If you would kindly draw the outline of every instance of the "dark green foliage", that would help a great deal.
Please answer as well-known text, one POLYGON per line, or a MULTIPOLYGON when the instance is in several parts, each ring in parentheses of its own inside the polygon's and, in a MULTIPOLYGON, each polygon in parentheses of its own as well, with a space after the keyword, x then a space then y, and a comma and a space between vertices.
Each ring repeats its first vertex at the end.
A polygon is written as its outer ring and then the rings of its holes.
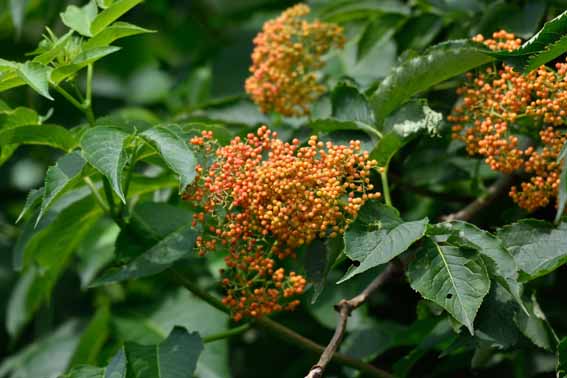
MULTIPOLYGON (((452 140, 445 119, 459 100, 454 92, 465 72, 506 62, 526 72, 545 64, 550 66, 567 51, 567 20, 564 1, 361 1, 355 0, 311 1, 312 17, 343 26, 347 42, 345 50, 331 53, 319 79, 330 90, 315 103, 311 117, 296 119, 261 113, 244 93, 252 42, 262 23, 293 3, 285 1, 92 0, 88 1, 0 0, 0 38, 4 47, 0 63, 0 168, 3 180, 0 184, 0 286, 4 343, 0 348, 0 378, 252 378, 305 376, 319 357, 296 349, 298 344, 313 351, 313 342, 327 344, 338 321, 334 305, 361 293, 377 276, 394 266, 405 274, 395 274, 350 315, 339 351, 361 363, 374 364, 398 377, 513 376, 520 377, 567 376, 567 351, 564 291, 567 256, 567 225, 564 214, 567 197, 567 153, 565 146, 558 161, 562 166, 557 206, 528 216, 508 201, 505 192, 463 221, 443 219, 486 195, 497 176, 483 162, 467 156, 461 143, 452 140), (298 311, 274 316, 271 326, 247 319, 234 323, 218 299, 224 294, 219 284, 227 247, 201 258, 194 249, 204 231, 215 232, 211 213, 203 226, 196 222, 203 209, 182 197, 193 192, 198 165, 207 167, 213 159, 188 141, 210 130, 221 147, 237 136, 243 138, 265 123, 285 141, 305 143, 311 134, 340 145, 358 139, 378 166, 367 179, 383 196, 366 202, 343 236, 317 240, 296 250, 298 257, 282 263, 285 269, 305 276, 309 283, 298 311), (469 39, 478 32, 488 34, 503 27, 528 40, 514 52, 493 52, 469 39)), ((328 366, 324 376, 349 377, 368 376, 342 360, 328 366)))

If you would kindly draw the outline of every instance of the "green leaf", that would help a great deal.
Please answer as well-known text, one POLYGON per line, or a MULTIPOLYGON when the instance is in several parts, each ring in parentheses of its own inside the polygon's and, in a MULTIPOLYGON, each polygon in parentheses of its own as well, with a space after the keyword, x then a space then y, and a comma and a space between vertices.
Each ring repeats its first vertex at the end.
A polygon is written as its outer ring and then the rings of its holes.
POLYGON ((525 308, 522 299, 522 286, 518 281, 518 268, 514 259, 505 247, 502 241, 498 239, 493 235, 480 229, 474 225, 460 221, 437 224, 435 227, 443 232, 451 235, 447 242, 458 247, 467 247, 475 249, 481 254, 490 275, 496 279, 514 298, 522 308, 525 308))
POLYGON ((83 135, 80 142, 83 151, 83 155, 87 161, 109 180, 114 191, 118 196, 122 202, 126 203, 126 199, 122 189, 122 184, 123 170, 127 162, 127 158, 125 150, 125 145, 129 135, 119 129, 105 126, 97 126, 86 131, 83 135))
POLYGON ((503 60, 507 63, 526 73, 556 58, 565 52, 567 48, 567 42, 565 35, 567 32, 567 10, 552 20, 547 22, 540 31, 533 36, 518 49, 510 52, 506 51, 492 52, 491 55, 503 60))
POLYGON ((77 151, 61 157, 54 166, 49 167, 46 173, 43 195, 43 198, 39 215, 36 221, 36 225, 43 217, 54 201, 64 193, 78 184, 82 178, 81 173, 86 162, 77 151))
POLYGON ((391 74, 384 79, 370 100, 379 127, 384 122, 385 118, 413 96, 428 89, 432 86, 450 78, 468 71, 476 67, 494 60, 486 51, 477 45, 467 40, 459 40, 445 42, 432 47, 421 55, 411 58, 394 68, 391 74))
POLYGON ((31 209, 35 207, 40 204, 43 198, 44 193, 44 189, 43 187, 39 189, 32 189, 28 194, 24 206, 17 219, 15 223, 19 223, 26 213, 31 209))
POLYGON ((57 280, 69 262, 72 254, 83 238, 101 215, 101 211, 90 197, 88 197, 70 205, 60 212, 52 223, 38 231, 29 238, 23 247, 23 266, 28 268, 17 287, 13 292, 10 300, 12 304, 7 319, 8 328, 11 335, 16 335, 30 319, 44 301, 48 299, 57 280), (40 265, 41 271, 30 267, 33 260, 40 265))
POLYGON ((189 147, 188 140, 180 126, 173 124, 157 126, 142 133, 141 136, 151 143, 158 151, 166 163, 180 178, 180 185, 179 192, 183 191, 186 187, 192 183, 196 176, 196 169, 197 161, 193 152, 189 147))
POLYGON ((110 312, 107 306, 104 306, 97 310, 97 311, 82 334, 78 345, 74 352, 69 366, 72 367, 83 364, 96 365, 98 355, 109 335, 110 312))
POLYGON ((60 126, 56 125, 26 125, 18 127, 5 129, 0 130, 0 146, 19 144, 42 145, 60 149, 67 152, 76 147, 77 143, 72 133, 60 126))
POLYGON ((519 305, 506 289, 494 282, 479 311, 475 322, 476 328, 475 336, 484 341, 501 348, 509 348, 516 344, 520 338, 520 334, 518 328, 512 321, 520 309, 519 305))
POLYGON ((310 303, 315 303, 320 295, 323 291, 327 282, 327 276, 333 264, 344 249, 344 241, 340 238, 334 238, 332 239, 327 239, 323 241, 318 239, 316 240, 308 246, 304 247, 304 266, 307 280, 313 284, 314 292, 310 303))
POLYGON ((93 282, 92 286, 97 286, 156 274, 168 268, 172 263, 193 253, 193 247, 199 231, 192 227, 192 213, 183 209, 177 208, 170 205, 155 203, 145 203, 136 208, 133 214, 133 227, 130 231, 126 230, 120 235, 117 241, 117 254, 129 260, 125 265, 109 269, 93 282))
POLYGON ((62 21, 66 26, 84 36, 89 37, 93 35, 91 32, 91 25, 97 16, 98 10, 95 0, 90 0, 84 7, 78 7, 74 5, 69 5, 60 15, 62 21))
POLYGON ((50 74, 51 69, 47 66, 40 63, 28 61, 28 62, 21 64, 18 68, 17 72, 19 77, 34 90, 42 96, 50 100, 54 100, 49 93, 49 85, 48 81, 50 74))
POLYGON ((336 86, 331 93, 332 115, 336 119, 344 121, 358 121, 370 125, 374 124, 374 117, 366 98, 358 89, 348 82, 344 81, 340 81, 336 86))
POLYGON ((567 338, 563 338, 559 344, 557 350, 557 378, 563 378, 567 377, 567 338))
POLYGON ((192 378, 199 357, 203 349, 203 343, 197 332, 189 334, 184 328, 179 327, 175 327, 166 340, 159 344, 150 346, 127 343, 125 346, 125 351, 128 367, 128 377, 145 378, 192 378))
POLYGON ((32 109, 24 107, 18 107, 14 109, 6 109, 0 111, 0 129, 5 128, 9 128, 22 126, 29 125, 37 125, 41 124, 41 120, 38 114, 32 109))
POLYGON ((121 348, 105 368, 102 368, 90 366, 81 366, 73 368, 69 373, 64 375, 62 378, 126 378, 127 363, 124 348, 121 348))
POLYGON ((554 351, 558 341, 557 337, 552 329, 538 303, 534 293, 531 297, 532 298, 525 301, 528 312, 527 314, 523 312, 517 312, 513 320, 522 334, 539 347, 549 351, 554 351))
POLYGON ((90 31, 91 35, 95 36, 102 32, 105 28, 115 21, 132 8, 142 2, 142 0, 115 0, 109 7, 105 9, 99 14, 95 17, 90 26, 90 31))
POLYGON ((418 221, 404 222, 400 219, 395 219, 392 215, 393 210, 376 201, 368 201, 360 212, 374 214, 370 216, 360 216, 352 223, 344 234, 345 246, 345 253, 351 260, 360 262, 357 266, 349 270, 338 283, 342 283, 356 275, 388 262, 407 250, 414 242, 420 239, 425 233, 428 222, 427 218, 418 221), (385 214, 386 222, 382 223, 381 214, 385 214))
POLYGON ((529 281, 541 276, 548 274, 567 262, 567 222, 562 222, 556 226, 540 220, 526 219, 499 229, 496 236, 501 239, 514 258, 521 271, 525 273, 520 275, 520 279, 524 281, 529 281))
POLYGON ((85 237, 78 249, 77 254, 79 259, 79 263, 77 269, 81 282, 81 288, 85 290, 102 268, 110 262, 114 256, 115 252, 115 245, 120 229, 114 222, 107 218, 101 218, 97 223, 85 237))
POLYGON ((436 303, 445 309, 459 322, 467 327, 471 334, 474 334, 473 323, 478 310, 482 303, 483 299, 489 291, 490 283, 486 267, 477 254, 473 254, 469 251, 450 246, 442 246, 429 239, 423 249, 417 253, 415 260, 409 265, 408 274, 411 287, 420 293, 423 297, 436 303))
POLYGON ((405 15, 410 15, 410 8, 406 5, 394 0, 384 0, 377 2, 370 0, 341 0, 343 1, 330 2, 324 7, 320 11, 321 18, 326 21, 342 23, 348 21, 361 18, 365 18, 386 13, 391 13, 405 15))
POLYGON ((114 1, 115 0, 96 0, 99 7, 99 8, 104 9, 108 8, 114 1))
POLYGON ((438 135, 443 123, 443 116, 439 113, 434 111, 423 101, 412 101, 401 108, 385 119, 382 130, 384 134, 370 154, 370 158, 374 159, 378 162, 378 166, 386 167, 394 155, 405 145, 420 133, 424 131, 431 135, 438 135))
MULTIPOLYGON (((191 331, 197 331, 202 337, 206 337, 224 332, 228 329, 229 316, 193 295, 185 289, 180 288, 163 296, 158 303, 148 303, 147 309, 139 311, 133 316, 114 316, 114 328, 116 332, 116 336, 126 341, 144 344, 153 344, 161 342, 172 331, 175 326, 181 326, 191 331)), ((227 340, 220 340, 213 343, 207 343, 203 352, 197 364, 196 376, 206 378, 224 378, 230 376, 228 360, 228 345, 227 340)))
POLYGON ((28 345, 16 354, 5 359, 0 366, 0 377, 34 378, 43 377, 55 377, 64 372, 69 362, 73 352, 79 340, 79 329, 77 321, 68 321, 50 333, 28 345))
POLYGON ((358 42, 357 51, 357 60, 361 60, 365 58, 368 53, 376 46, 382 44, 394 34, 397 28, 405 22, 406 18, 395 14, 385 14, 380 16, 379 16, 371 22, 369 22, 365 28, 363 33, 358 42))
POLYGON ((56 85, 60 83, 77 72, 100 59, 120 50, 120 47, 112 46, 108 46, 104 47, 97 47, 87 50, 86 49, 80 54, 69 64, 59 66, 52 71, 50 79, 56 85))
POLYGON ((147 29, 125 22, 117 22, 105 28, 105 29, 95 36, 86 41, 83 47, 85 50, 89 50, 108 46, 116 40, 130 36, 147 33, 153 33, 154 31, 147 29))

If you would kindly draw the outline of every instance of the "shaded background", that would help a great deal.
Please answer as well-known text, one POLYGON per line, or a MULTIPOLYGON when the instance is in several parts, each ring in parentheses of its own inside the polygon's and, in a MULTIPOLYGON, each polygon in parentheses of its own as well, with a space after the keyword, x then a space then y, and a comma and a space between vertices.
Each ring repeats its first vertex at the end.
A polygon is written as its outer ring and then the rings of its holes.
MULTIPOLYGON (((96 64, 94 83, 95 111, 98 116, 120 111, 154 122, 204 117, 232 124, 245 131, 269 120, 243 94, 243 83, 247 77, 253 38, 265 20, 276 16, 295 1, 241 0, 148 0, 127 14, 123 19, 157 32, 117 41, 122 50, 96 64)), ((48 305, 44 305, 18 338, 11 338, 0 326, 0 377, 25 378, 55 377, 66 368, 83 326, 102 304, 111 304, 112 319, 99 354, 92 357, 93 363, 103 364, 122 341, 159 342, 175 323, 210 334, 225 328, 228 319, 181 290, 167 277, 161 276, 94 290, 81 290, 80 279, 89 263, 80 253, 73 267, 59 282, 48 305)), ((503 27, 526 39, 546 21, 566 8, 567 1, 416 0, 412 1, 351 1, 355 6, 367 6, 374 11, 335 16, 345 26, 348 42, 344 52, 331 57, 325 73, 330 84, 341 76, 353 78, 364 90, 377 84, 399 60, 440 41, 490 33, 503 27), (405 20, 399 28, 385 30, 362 60, 357 59, 359 40, 366 27, 386 14, 405 20)), ((456 338, 448 325, 432 327, 416 319, 426 306, 405 282, 392 282, 376 295, 365 310, 357 311, 349 323, 352 332, 342 349, 363 356, 386 368, 403 359, 410 365, 409 376, 469 377, 484 373, 519 377, 554 376, 554 355, 528 345, 476 370, 470 364, 477 352, 456 338), (429 343, 418 345, 424 337, 429 343), (397 340, 403 334, 405 342, 397 340)), ((413 155, 402 154, 393 164, 394 201, 406 219, 437 216, 460 208, 478 194, 483 181, 495 177, 483 164, 451 150, 447 136, 432 140, 417 140, 404 148, 413 155)), ((207 345, 206 355, 200 363, 198 377, 302 377, 317 358, 260 331, 252 330, 240 337, 207 345)), ((0 324, 4 324, 9 301, 18 301, 14 286, 19 275, 12 270, 12 253, 23 227, 14 223, 30 189, 42 186, 44 171, 59 157, 49 148, 21 147, 10 161, 0 167, 0 287, 0 324)), ((0 0, 0 58, 23 61, 25 53, 33 50, 47 25, 58 35, 63 28, 58 15, 71 1, 59 0, 28 0, 22 27, 15 30, 10 0, 0 0)), ((340 287, 329 286, 315 306, 307 300, 298 312, 278 316, 283 323, 325 345, 332 334, 336 316, 329 308, 342 297, 354 295, 375 272, 371 272, 340 287)), ((70 127, 83 122, 82 115, 58 96, 53 104, 40 98, 24 87, 0 94, 0 98, 12 106, 25 105, 45 115, 53 108, 51 122, 70 127)), ((563 288, 566 283, 564 268, 532 284, 539 289, 540 302, 560 335, 567 334, 563 288)), ((454 103, 457 80, 444 84, 427 94, 431 107, 447 115, 454 103)), ((95 247, 100 255, 113 255, 113 226, 103 225, 81 247, 82 252, 95 247)), ((507 211, 486 214, 476 222, 490 228, 525 215, 507 200, 507 211)), ((218 261, 208 265, 202 260, 194 260, 190 269, 203 278, 201 283, 213 287, 218 261)), ((297 131, 298 120, 286 120, 283 135, 290 137, 297 131)), ((327 376, 353 376, 353 372, 333 366, 327 376)), ((315 10, 328 5, 330 1, 310 1, 315 10)), ((166 194, 165 199, 174 205, 179 200, 166 194)), ((545 217, 552 213, 548 208, 537 215, 545 217)))

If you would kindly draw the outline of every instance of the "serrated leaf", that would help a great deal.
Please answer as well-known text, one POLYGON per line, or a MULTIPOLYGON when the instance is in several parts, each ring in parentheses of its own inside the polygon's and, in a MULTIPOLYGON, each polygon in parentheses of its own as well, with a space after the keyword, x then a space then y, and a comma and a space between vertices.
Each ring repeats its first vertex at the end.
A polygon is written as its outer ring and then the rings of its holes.
POLYGON ((180 192, 193 182, 196 176, 196 169, 197 161, 193 152, 190 148, 186 137, 181 127, 174 124, 157 126, 142 133, 141 136, 151 143, 158 151, 168 166, 179 176, 180 182, 180 192))
POLYGON ((556 336, 553 330, 549 324, 537 301, 535 293, 525 301, 528 312, 527 314, 523 312, 517 312, 513 319, 514 322, 522 334, 539 347, 549 351, 554 351, 557 343, 556 336))
POLYGON ((408 270, 408 277, 412 288, 420 293, 423 297, 436 303, 442 307, 459 322, 467 327, 470 333, 474 334, 473 324, 477 313, 490 287, 490 282, 486 267, 478 255, 452 246, 442 246, 429 239, 423 249, 416 254, 416 259, 410 263, 408 270))
POLYGON ((34 90, 42 96, 50 100, 54 100, 49 93, 49 85, 48 80, 50 75, 51 69, 47 66, 40 63, 28 61, 22 64, 18 68, 17 73, 20 78, 28 85, 34 90))
POLYGON ((378 208, 371 218, 365 216, 357 218, 349 227, 344 235, 345 247, 345 253, 352 261, 359 261, 358 265, 348 271, 338 283, 342 283, 356 275, 388 262, 407 250, 413 243, 421 238, 425 233, 428 222, 427 218, 418 221, 404 222, 400 219, 393 222, 393 217, 389 216, 383 224, 380 215, 389 212, 388 207, 380 204, 376 201, 370 201, 362 208, 373 209, 378 208))
POLYGON ((142 2, 142 0, 116 0, 107 8, 95 17, 90 26, 90 31, 91 35, 95 36, 102 32, 105 28, 115 21, 132 8, 142 2))
POLYGON ((385 78, 371 98, 370 102, 374 112, 378 126, 382 124, 387 116, 412 97, 438 83, 468 71, 476 67, 494 60, 486 51, 477 45, 467 40, 457 40, 441 43, 431 48, 423 54, 405 61, 393 69, 390 75, 385 78))
POLYGON ((522 299, 522 286, 518 281, 518 268, 514 259, 510 253, 506 249, 502 241, 497 239, 495 236, 469 223, 460 221, 453 221, 436 225, 435 227, 451 235, 446 242, 458 246, 469 247, 475 249, 482 255, 490 275, 496 279, 513 297, 524 310, 525 308, 522 299))
POLYGON ((133 213, 133 226, 137 231, 127 230, 123 231, 119 236, 116 243, 116 250, 118 257, 127 260, 125 264, 109 269, 93 282, 91 286, 97 286, 156 274, 163 271, 176 261, 191 254, 199 231, 192 227, 192 213, 186 210, 163 204, 146 203, 139 206, 133 213), (147 239, 143 241, 142 235, 147 239))
POLYGON ((67 78, 84 68, 100 59, 120 50, 120 47, 112 46, 107 46, 105 47, 97 47, 87 50, 86 49, 74 59, 70 64, 60 65, 51 72, 51 80, 54 84, 58 84, 67 78))
POLYGON ((19 144, 42 145, 60 149, 67 152, 76 147, 77 143, 72 133, 60 126, 56 125, 26 125, 18 127, 5 129, 0 130, 0 146, 19 144))
POLYGON ((128 369, 128 376, 138 378, 192 378, 196 367, 197 361, 204 347, 200 336, 195 332, 190 334, 183 328, 179 327, 175 327, 166 340, 159 344, 150 346, 131 343, 125 343, 125 351, 128 369))
POLYGON ((32 189, 28 194, 24 206, 17 219, 15 223, 19 223, 26 213, 31 209, 40 204, 43 198, 44 194, 44 187, 37 189, 32 189))
POLYGON ((557 350, 557 378, 563 378, 567 377, 567 338, 563 338, 559 344, 557 350))
POLYGON ((54 201, 61 195, 76 185, 81 180, 81 173, 86 163, 85 161, 78 152, 73 152, 59 159, 55 165, 48 168, 46 173, 43 194, 43 198, 39 215, 36 221, 36 225, 43 217, 54 201))
POLYGON ((105 126, 97 126, 86 131, 83 135, 80 142, 83 152, 84 158, 95 168, 109 180, 114 191, 118 196, 122 202, 126 203, 126 199, 122 187, 122 182, 123 170, 127 162, 127 158, 125 148, 125 144, 129 135, 119 129, 105 126))
POLYGON ((125 22, 115 22, 115 23, 107 27, 97 35, 87 40, 83 47, 86 50, 108 46, 116 40, 130 36, 139 35, 137 34, 153 33, 154 31, 147 29, 125 22))
POLYGON ((538 32, 527 41, 523 43, 521 47, 511 52, 505 51, 491 52, 490 54, 523 71, 528 72, 554 59, 565 51, 567 44, 564 37, 567 32, 567 10, 552 20, 547 22, 538 32))
POLYGON ((503 241, 506 247, 513 256, 518 266, 525 274, 520 274, 520 279, 524 281, 529 281, 541 276, 548 274, 567 262, 567 222, 562 222, 555 226, 544 221, 531 219, 526 219, 499 229, 496 236, 503 241))
POLYGON ((525 72, 529 72, 555 59, 560 56, 567 51, 567 35, 564 35, 563 37, 554 43, 547 47, 540 53, 532 56, 528 59, 525 68, 522 70, 525 72))
POLYGON ((78 7, 74 5, 69 5, 60 15, 62 21, 66 26, 84 36, 89 37, 93 35, 91 32, 91 25, 97 16, 98 12, 97 6, 95 0, 90 0, 84 7, 78 7))

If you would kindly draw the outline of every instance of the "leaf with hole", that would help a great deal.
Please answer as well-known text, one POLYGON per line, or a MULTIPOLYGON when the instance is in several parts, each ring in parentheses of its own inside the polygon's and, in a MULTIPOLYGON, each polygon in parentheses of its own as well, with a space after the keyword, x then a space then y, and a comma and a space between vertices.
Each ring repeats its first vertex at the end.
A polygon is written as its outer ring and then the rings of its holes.
POLYGON ((442 307, 459 322, 467 327, 470 333, 474 334, 473 324, 477 313, 490 287, 490 281, 486 267, 483 261, 477 253, 451 246, 440 245, 429 239, 421 250, 417 252, 415 259, 409 265, 407 274, 412 288, 420 293, 423 297, 436 303, 442 307))

